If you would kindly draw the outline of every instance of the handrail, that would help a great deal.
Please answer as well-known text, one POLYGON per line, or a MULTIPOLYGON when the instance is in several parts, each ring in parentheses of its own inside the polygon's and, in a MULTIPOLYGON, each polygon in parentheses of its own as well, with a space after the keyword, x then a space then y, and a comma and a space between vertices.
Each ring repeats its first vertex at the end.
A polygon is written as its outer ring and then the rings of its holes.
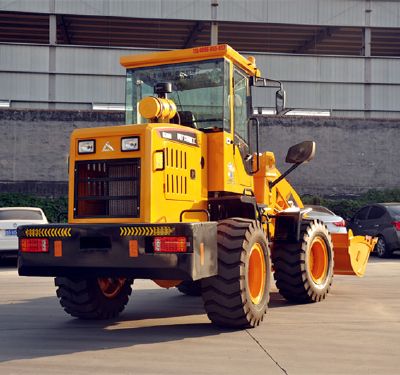
POLYGON ((207 214, 207 218, 208 220, 206 221, 210 221, 210 214, 207 210, 203 209, 190 209, 188 210, 183 210, 180 215, 180 222, 182 222, 182 220, 184 213, 193 212, 203 212, 207 214))

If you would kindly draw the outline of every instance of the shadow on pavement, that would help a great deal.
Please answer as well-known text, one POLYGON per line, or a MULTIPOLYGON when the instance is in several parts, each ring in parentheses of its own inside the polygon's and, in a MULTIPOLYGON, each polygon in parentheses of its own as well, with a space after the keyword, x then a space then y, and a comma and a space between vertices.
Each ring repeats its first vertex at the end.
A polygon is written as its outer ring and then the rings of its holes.
POLYGON ((203 309, 201 298, 179 296, 160 297, 159 293, 152 290, 133 291, 131 299, 125 311, 116 319, 101 321, 87 321, 71 317, 63 311, 56 297, 47 297, 15 302, 1 306, 0 315, 0 362, 21 359, 28 359, 69 354, 76 352, 120 348, 148 344, 168 342, 192 338, 218 335, 232 330, 214 326, 208 322, 203 309), (181 300, 189 300, 182 304, 181 300), (195 315, 202 315, 199 319, 195 315))

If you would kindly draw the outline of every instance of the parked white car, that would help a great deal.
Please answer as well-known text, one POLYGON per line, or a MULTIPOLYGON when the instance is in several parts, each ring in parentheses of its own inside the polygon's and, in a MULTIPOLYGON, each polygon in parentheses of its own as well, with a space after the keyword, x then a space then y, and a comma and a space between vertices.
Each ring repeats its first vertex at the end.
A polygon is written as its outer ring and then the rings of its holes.
POLYGON ((345 220, 341 217, 337 215, 325 207, 316 205, 305 205, 305 208, 311 208, 312 210, 307 213, 307 217, 315 219, 319 219, 325 223, 331 233, 347 233, 346 224, 345 220))
POLYGON ((4 255, 13 255, 18 253, 18 244, 17 229, 19 225, 42 224, 47 224, 48 221, 44 213, 40 208, 24 207, 8 207, 4 208, 0 208, 0 257, 4 255))

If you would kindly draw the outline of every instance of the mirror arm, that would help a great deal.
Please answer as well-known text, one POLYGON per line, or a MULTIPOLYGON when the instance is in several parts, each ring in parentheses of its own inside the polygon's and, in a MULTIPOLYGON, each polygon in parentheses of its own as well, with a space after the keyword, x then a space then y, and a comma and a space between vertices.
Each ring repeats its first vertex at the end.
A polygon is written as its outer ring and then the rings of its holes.
POLYGON ((267 81, 271 81, 274 82, 279 83, 280 87, 280 90, 283 90, 283 85, 281 81, 272 79, 267 79, 267 81))
POLYGON ((294 170, 304 162, 300 162, 295 164, 280 176, 275 180, 273 181, 269 181, 269 186, 270 190, 283 179, 294 170))
POLYGON ((279 84, 280 90, 283 90, 283 84, 281 81, 273 79, 268 78, 256 77, 251 77, 250 86, 261 87, 277 87, 275 86, 268 86, 268 82, 272 82, 277 83, 279 84), (262 81, 262 86, 258 86, 255 82, 259 82, 262 81))

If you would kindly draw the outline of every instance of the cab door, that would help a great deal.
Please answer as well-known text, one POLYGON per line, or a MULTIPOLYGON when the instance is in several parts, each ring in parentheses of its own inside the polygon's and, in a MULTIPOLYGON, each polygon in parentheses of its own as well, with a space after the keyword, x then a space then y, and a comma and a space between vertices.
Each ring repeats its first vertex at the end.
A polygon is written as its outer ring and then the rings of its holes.
POLYGON ((251 103, 249 84, 249 76, 237 68, 234 68, 233 87, 234 133, 234 154, 235 166, 238 172, 239 184, 250 188, 251 184, 251 178, 253 167, 253 155, 251 149, 251 133, 249 127, 249 122, 251 103))

